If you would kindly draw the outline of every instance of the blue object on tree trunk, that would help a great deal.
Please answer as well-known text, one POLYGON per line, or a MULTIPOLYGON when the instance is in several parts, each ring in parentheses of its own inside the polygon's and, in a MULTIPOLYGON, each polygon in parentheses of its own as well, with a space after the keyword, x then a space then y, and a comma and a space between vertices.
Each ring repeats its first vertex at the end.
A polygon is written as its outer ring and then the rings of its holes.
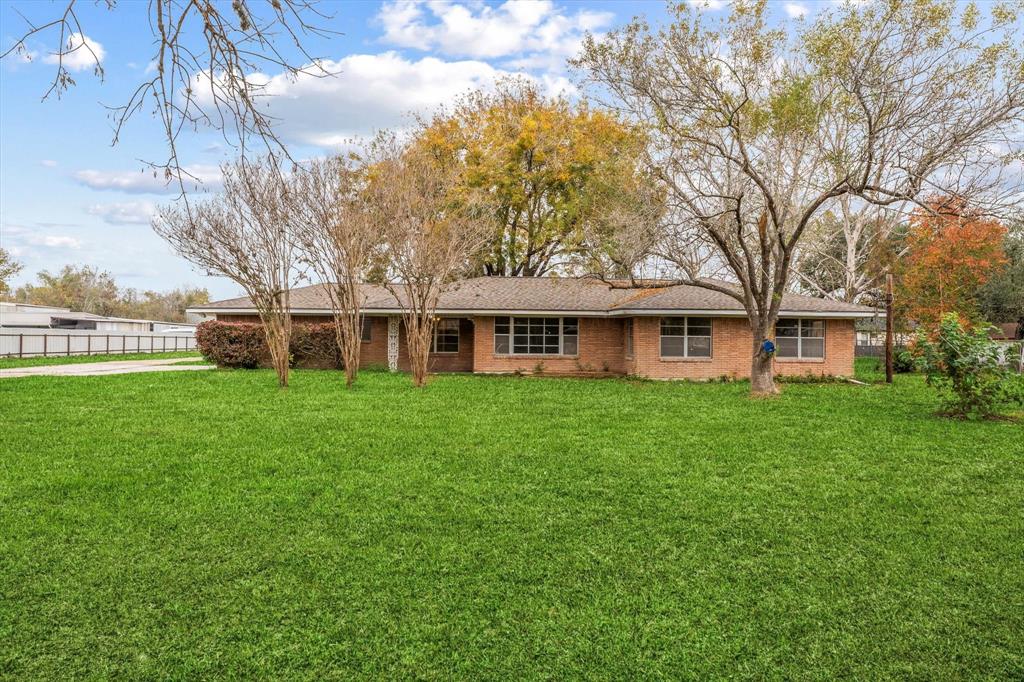
POLYGON ((761 347, 763 352, 770 355, 774 353, 776 349, 775 344, 771 340, 765 339, 762 343, 761 347))

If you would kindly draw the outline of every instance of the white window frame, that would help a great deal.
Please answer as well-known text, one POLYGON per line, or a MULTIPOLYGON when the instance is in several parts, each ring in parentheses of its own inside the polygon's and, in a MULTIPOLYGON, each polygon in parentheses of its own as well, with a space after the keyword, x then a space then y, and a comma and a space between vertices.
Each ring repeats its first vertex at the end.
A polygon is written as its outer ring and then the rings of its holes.
POLYGON ((492 347, 495 355, 505 357, 552 357, 556 356, 573 357, 579 357, 579 336, 580 318, 573 316, 564 317, 542 316, 505 315, 494 317, 493 340, 492 347), (558 353, 545 352, 537 353, 515 353, 516 319, 521 320, 539 319, 543 320, 558 319, 558 353), (565 319, 574 319, 576 323, 576 337, 577 348, 575 353, 568 354, 564 352, 565 330, 565 319), (497 324, 500 319, 508 320, 509 334, 497 334, 497 324), (508 352, 501 352, 496 349, 499 335, 507 338, 508 352))
POLYGON ((696 316, 667 316, 659 318, 659 358, 666 360, 712 360, 714 352, 714 322, 712 317, 696 316), (683 338, 683 355, 663 355, 662 339, 667 338, 683 338), (705 355, 690 355, 688 340, 694 338, 707 338, 709 342, 709 353, 705 355), (692 318, 705 319, 709 320, 710 335, 691 335, 689 331, 689 323, 692 318), (671 319, 682 319, 684 331, 683 336, 673 335, 665 335, 662 330, 664 325, 664 321, 671 319))
POLYGON ((776 323, 775 332, 776 357, 778 360, 791 361, 824 361, 826 356, 827 320, 821 318, 797 317, 778 318, 776 323), (783 337, 787 338, 797 338, 797 355, 781 355, 778 350, 778 323, 783 321, 796 321, 798 325, 798 333, 796 337, 783 337), (804 356, 803 343, 804 338, 815 340, 821 340, 821 356, 804 356), (804 322, 821 322, 822 336, 804 336, 804 322))
POLYGON ((457 318, 442 318, 435 323, 433 331, 430 349, 430 354, 449 355, 457 355, 461 347, 461 321, 457 318), (440 322, 454 321, 456 325, 456 350, 452 351, 437 351, 437 342, 439 334, 440 322))

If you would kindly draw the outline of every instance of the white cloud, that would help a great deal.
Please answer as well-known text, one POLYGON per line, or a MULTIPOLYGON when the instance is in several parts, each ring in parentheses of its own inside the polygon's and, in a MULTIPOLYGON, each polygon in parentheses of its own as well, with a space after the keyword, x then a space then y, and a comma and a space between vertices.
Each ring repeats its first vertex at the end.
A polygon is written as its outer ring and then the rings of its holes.
MULTIPOLYGON (((445 61, 430 56, 412 62, 392 51, 376 55, 351 55, 337 61, 324 61, 320 63, 330 75, 326 77, 252 74, 250 80, 263 86, 262 91, 269 115, 277 120, 276 130, 286 141, 321 146, 338 146, 354 137, 368 135, 379 129, 407 126, 409 113, 427 114, 470 89, 490 87, 496 79, 513 73, 477 60, 445 61)), ((548 91, 572 90, 572 84, 562 76, 547 76, 539 80, 548 91)), ((200 80, 194 88, 201 105, 211 105, 209 85, 200 80)))
POLYGON ((105 53, 103 45, 78 32, 70 34, 64 47, 65 52, 62 57, 58 54, 54 53, 49 54, 44 57, 44 62, 48 64, 62 63, 64 67, 71 71, 78 71, 94 68, 97 64, 102 63, 105 53))
POLYGON ((585 32, 598 30, 610 24, 613 18, 612 13, 583 10, 568 15, 548 0, 509 0, 496 7, 478 3, 461 3, 439 0, 425 4, 411 0, 394 0, 383 5, 376 18, 384 27, 383 41, 397 46, 422 50, 435 50, 441 54, 482 59, 517 58, 562 68, 565 59, 576 54, 585 32))
POLYGON ((141 224, 148 225, 158 209, 154 203, 145 201, 129 202, 91 205, 86 211, 91 215, 101 217, 105 222, 116 225, 131 224, 141 224))
POLYGON ((79 249, 82 245, 81 240, 72 236, 56 234, 45 234, 37 228, 31 228, 20 224, 4 223, 0 230, 4 234, 5 240, 11 248, 12 253, 25 254, 29 252, 29 247, 52 249, 79 249))
POLYGON ((41 165, 48 168, 53 168, 58 166, 58 162, 54 160, 50 159, 42 159, 40 162, 41 165))
POLYGON ((56 235, 37 235, 29 238, 29 244, 51 248, 60 248, 77 249, 81 247, 81 241, 75 237, 56 235))
POLYGON ((727 4, 726 0, 685 0, 693 7, 699 9, 707 9, 711 11, 717 11, 723 9, 727 4))
MULTIPOLYGON (((105 171, 84 169, 73 172, 72 177, 81 184, 95 190, 119 191, 132 194, 176 194, 180 192, 176 179, 167 180, 161 172, 146 169, 134 172, 130 171, 105 171)), ((201 189, 213 189, 219 184, 220 172, 216 166, 207 165, 184 166, 184 171, 199 179, 201 189)), ((194 183, 186 177, 186 188, 190 189, 194 183)))
POLYGON ((794 2, 786 2, 784 5, 784 9, 788 17, 794 19, 808 15, 809 12, 807 7, 802 4, 794 2))

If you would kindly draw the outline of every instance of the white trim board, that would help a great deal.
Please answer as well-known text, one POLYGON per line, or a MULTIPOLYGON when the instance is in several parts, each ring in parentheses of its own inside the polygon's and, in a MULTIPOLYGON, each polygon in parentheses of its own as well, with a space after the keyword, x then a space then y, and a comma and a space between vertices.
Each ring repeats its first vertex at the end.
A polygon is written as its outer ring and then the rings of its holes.
MULTIPOLYGON (((746 312, 741 310, 671 309, 616 309, 609 311, 479 309, 469 310, 440 308, 435 311, 437 315, 465 317, 480 316, 587 317, 605 318, 610 317, 663 317, 670 316, 737 317, 746 318, 746 312)), ((778 317, 808 317, 838 319, 872 318, 882 314, 875 311, 803 311, 781 310, 778 317)), ((256 315, 255 310, 251 308, 190 308, 185 312, 199 314, 235 314, 256 315)), ((295 315, 331 315, 331 309, 292 308, 291 313, 295 315)), ((361 311, 365 315, 375 316, 400 315, 401 309, 372 309, 368 308, 361 311)))

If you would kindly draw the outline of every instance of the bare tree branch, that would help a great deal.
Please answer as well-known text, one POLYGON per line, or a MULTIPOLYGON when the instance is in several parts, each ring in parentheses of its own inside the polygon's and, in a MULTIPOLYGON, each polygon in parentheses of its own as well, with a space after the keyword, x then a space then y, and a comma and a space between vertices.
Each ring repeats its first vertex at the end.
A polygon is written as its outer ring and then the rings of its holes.
MULTIPOLYGON (((178 141, 182 131, 209 128, 219 131, 227 143, 245 157, 255 145, 262 153, 290 159, 286 148, 274 128, 275 121, 260 104, 267 95, 264 83, 250 75, 273 67, 292 78, 332 75, 303 47, 308 38, 339 35, 323 26, 330 17, 319 10, 318 0, 233 0, 230 4, 205 0, 149 0, 149 29, 157 46, 145 73, 153 75, 139 83, 125 103, 107 107, 114 122, 113 144, 117 143, 126 124, 142 109, 149 109, 160 123, 167 145, 167 158, 144 162, 167 180, 176 182, 184 195, 186 183, 200 181, 188 172, 179 155, 178 141), (282 41, 294 49, 287 51, 282 41)), ((99 57, 90 46, 76 10, 78 0, 67 0, 62 13, 51 21, 37 25, 25 18, 26 29, 0 57, 32 55, 27 43, 56 32, 60 40, 55 51, 56 75, 42 98, 61 95, 76 84, 66 64, 67 57, 83 50, 90 52, 95 75, 102 80, 105 74, 99 57)), ((119 10, 117 0, 104 0, 109 11, 119 10)))

